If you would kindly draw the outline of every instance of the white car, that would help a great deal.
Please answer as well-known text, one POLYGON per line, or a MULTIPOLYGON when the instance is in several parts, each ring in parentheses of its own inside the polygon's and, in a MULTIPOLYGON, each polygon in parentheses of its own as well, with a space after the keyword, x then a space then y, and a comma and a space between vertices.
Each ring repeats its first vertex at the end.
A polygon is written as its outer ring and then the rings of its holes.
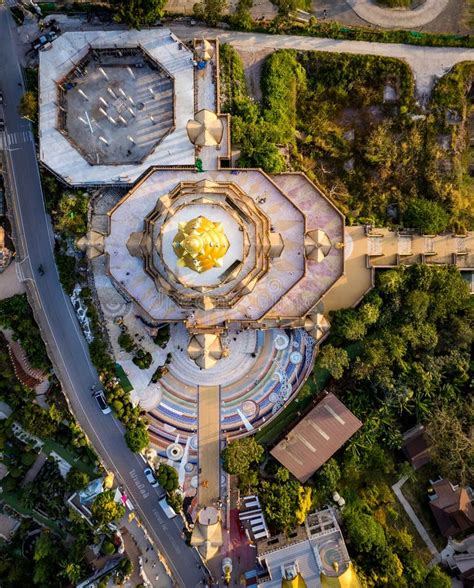
POLYGON ((158 487, 159 485, 155 477, 151 468, 148 467, 144 469, 144 473, 148 481, 151 485, 153 487, 158 487))
POLYGON ((94 394, 94 396, 103 414, 109 414, 111 413, 111 409, 107 403, 104 391, 102 390, 97 390, 94 394))

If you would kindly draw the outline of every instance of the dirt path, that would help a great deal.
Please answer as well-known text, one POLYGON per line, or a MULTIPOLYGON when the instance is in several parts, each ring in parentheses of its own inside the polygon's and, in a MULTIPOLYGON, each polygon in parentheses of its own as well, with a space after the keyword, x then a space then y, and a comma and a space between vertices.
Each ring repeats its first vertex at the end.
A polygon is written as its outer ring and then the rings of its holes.
POLYGON ((260 82, 263 64, 267 56, 272 53, 274 49, 267 48, 255 50, 247 50, 239 47, 237 49, 242 59, 244 65, 246 82, 249 94, 252 97, 257 101, 261 102, 262 96, 260 82))

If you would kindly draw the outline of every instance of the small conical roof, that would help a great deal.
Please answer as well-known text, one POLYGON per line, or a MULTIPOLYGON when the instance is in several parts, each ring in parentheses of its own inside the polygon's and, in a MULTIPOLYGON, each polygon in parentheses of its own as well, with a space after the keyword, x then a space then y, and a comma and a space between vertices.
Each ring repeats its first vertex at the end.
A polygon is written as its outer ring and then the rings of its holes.
POLYGON ((216 146, 222 141, 223 131, 223 127, 222 122, 214 112, 206 109, 202 109, 195 116, 194 120, 189 120, 187 124, 187 130, 190 141, 194 144, 200 146, 216 146))
POLYGON ((213 45, 207 40, 203 39, 196 48, 196 57, 198 61, 210 61, 215 54, 215 50, 213 45))

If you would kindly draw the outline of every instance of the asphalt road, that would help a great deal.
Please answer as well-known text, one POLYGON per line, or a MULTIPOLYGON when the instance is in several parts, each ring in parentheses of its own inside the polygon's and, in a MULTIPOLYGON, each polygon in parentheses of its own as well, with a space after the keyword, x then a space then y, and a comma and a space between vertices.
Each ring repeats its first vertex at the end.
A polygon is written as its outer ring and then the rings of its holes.
POLYGON ((93 384, 98 385, 97 374, 91 363, 86 344, 69 300, 62 291, 54 260, 50 227, 44 206, 36 153, 30 123, 19 116, 18 106, 23 90, 23 81, 13 38, 16 33, 14 22, 6 8, 0 5, 0 86, 4 96, 4 116, 7 130, 1 138, 7 154, 7 171, 13 194, 13 215, 18 234, 17 255, 21 260, 18 266, 34 298, 36 315, 66 394, 79 423, 107 466, 125 488, 149 534, 166 559, 176 579, 183 588, 191 588, 201 585, 206 576, 199 567, 200 559, 195 550, 187 546, 182 538, 182 522, 180 518, 167 519, 158 503, 158 493, 148 483, 143 473, 144 461, 130 451, 125 444, 122 425, 111 415, 103 415, 91 394, 90 389, 93 384), (37 270, 40 263, 44 269, 44 275, 40 276, 37 270))

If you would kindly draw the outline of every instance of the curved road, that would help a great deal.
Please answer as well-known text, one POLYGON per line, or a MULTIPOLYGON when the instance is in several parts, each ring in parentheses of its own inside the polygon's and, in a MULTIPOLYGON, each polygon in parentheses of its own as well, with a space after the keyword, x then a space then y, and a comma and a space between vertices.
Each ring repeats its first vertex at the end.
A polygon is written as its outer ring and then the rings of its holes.
POLYGON ((125 444, 122 425, 110 415, 103 415, 90 392, 90 387, 98 383, 97 374, 90 361, 87 345, 81 332, 69 300, 62 291, 54 260, 50 225, 45 211, 35 148, 30 124, 18 115, 18 106, 23 90, 23 81, 14 41, 15 25, 7 9, 0 5, 0 83, 4 98, 4 113, 6 132, 0 137, 6 154, 8 178, 12 193, 12 211, 17 232, 17 255, 22 261, 17 265, 33 298, 35 313, 64 389, 77 419, 108 468, 116 473, 116 477, 125 488, 149 534, 166 559, 179 585, 185 588, 199 587, 206 578, 197 552, 186 545, 182 537, 182 522, 180 518, 167 519, 158 503, 158 493, 148 483, 143 473, 144 461, 130 451, 125 444), (41 263, 46 273, 41 277, 36 270, 41 263))

